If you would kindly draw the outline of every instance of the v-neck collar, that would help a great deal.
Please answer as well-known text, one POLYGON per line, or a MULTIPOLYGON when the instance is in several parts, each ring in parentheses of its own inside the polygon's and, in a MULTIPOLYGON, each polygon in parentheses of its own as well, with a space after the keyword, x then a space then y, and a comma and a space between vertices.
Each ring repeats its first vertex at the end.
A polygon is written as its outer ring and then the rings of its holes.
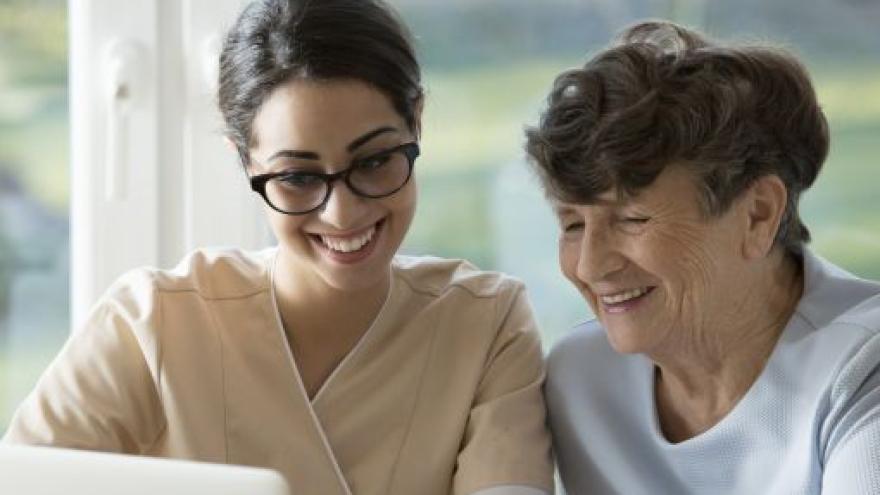
POLYGON ((368 345, 372 338, 384 324, 385 316, 388 312, 389 303, 396 288, 395 277, 393 271, 390 275, 390 286, 385 300, 375 318, 368 328, 325 380, 313 397, 309 399, 302 377, 291 347, 289 339, 281 319, 274 282, 278 252, 277 247, 274 255, 270 257, 268 261, 269 297, 277 335, 284 348, 290 370, 295 378, 298 393, 317 433, 323 445, 325 453, 332 464, 338 481, 346 495, 352 494, 349 484, 345 477, 341 466, 330 442, 326 431, 316 411, 316 406, 327 393, 339 375, 347 370, 368 345))
POLYGON ((274 282, 278 253, 277 248, 275 254, 270 258, 268 274, 270 295, 272 308, 275 318, 276 327, 287 348, 287 351, 291 366, 304 395, 312 408, 325 393, 341 370, 346 369, 350 362, 358 355, 374 333, 377 327, 381 327, 396 285, 392 266, 390 267, 389 282, 389 289, 383 302, 375 318, 367 329, 323 382, 313 397, 309 401, 299 369, 292 351, 291 344, 281 319, 274 282))

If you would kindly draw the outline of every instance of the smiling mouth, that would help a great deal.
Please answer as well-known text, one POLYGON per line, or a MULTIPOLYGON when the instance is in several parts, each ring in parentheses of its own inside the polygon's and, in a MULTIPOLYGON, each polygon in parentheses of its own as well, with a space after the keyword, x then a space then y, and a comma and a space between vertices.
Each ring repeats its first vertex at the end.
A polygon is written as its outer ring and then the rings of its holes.
POLYGON ((361 235, 356 237, 345 239, 336 238, 328 236, 319 236, 320 239, 324 246, 334 251, 345 253, 355 252, 361 250, 365 245, 369 243, 372 239, 376 231, 375 225, 374 225, 361 235))
POLYGON ((627 290, 611 295, 599 296, 599 300, 606 306, 613 306, 622 304, 636 300, 645 296, 653 291, 654 287, 642 287, 627 290))
POLYGON ((351 254, 358 253, 365 250, 375 238, 380 229, 384 225, 385 219, 383 218, 358 235, 344 238, 342 237, 318 234, 310 235, 329 251, 340 254, 351 254))

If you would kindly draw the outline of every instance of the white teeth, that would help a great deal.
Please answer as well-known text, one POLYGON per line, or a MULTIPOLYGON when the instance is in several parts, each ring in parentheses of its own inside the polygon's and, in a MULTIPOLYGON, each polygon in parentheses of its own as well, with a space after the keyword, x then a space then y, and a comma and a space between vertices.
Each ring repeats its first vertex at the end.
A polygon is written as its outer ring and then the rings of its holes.
POLYGON ((646 287, 642 288, 632 289, 612 295, 599 297, 604 304, 618 304, 641 296, 647 293, 649 289, 646 287))
POLYGON ((360 236, 346 239, 321 235, 320 238, 325 246, 335 251, 346 253, 357 251, 364 247, 368 243, 369 243, 375 233, 375 225, 360 236))

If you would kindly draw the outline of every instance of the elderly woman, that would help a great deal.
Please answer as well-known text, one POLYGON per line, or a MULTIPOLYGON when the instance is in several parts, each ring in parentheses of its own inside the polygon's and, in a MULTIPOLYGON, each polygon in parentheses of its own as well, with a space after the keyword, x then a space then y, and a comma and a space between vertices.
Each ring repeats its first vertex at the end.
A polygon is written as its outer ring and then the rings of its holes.
POLYGON ((817 256, 805 246, 810 236, 798 213, 798 197, 815 181, 828 151, 828 128, 804 68, 785 51, 758 46, 725 46, 671 23, 649 22, 627 29, 612 46, 556 80, 539 127, 528 130, 528 148, 562 226, 559 245, 561 269, 587 301, 598 319, 581 325, 550 353, 546 394, 562 480, 569 493, 676 494, 692 493, 731 494, 787 493, 880 494, 880 284, 855 277, 817 256))

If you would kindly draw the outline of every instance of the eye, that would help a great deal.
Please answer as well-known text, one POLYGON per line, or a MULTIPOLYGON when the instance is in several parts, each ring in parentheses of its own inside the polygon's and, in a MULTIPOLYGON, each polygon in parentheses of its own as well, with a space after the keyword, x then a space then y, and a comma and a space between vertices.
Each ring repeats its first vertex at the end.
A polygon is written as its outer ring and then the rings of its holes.
POLYGON ((312 188, 322 184, 323 178, 319 175, 311 173, 299 172, 292 172, 272 179, 279 185, 288 189, 301 189, 312 188))
POLYGON ((380 168, 386 164, 390 161, 391 153, 379 153, 381 154, 374 155, 358 160, 355 166, 360 169, 364 169, 368 170, 380 168))
POLYGON ((563 231, 567 233, 574 232, 582 231, 584 227, 584 222, 580 221, 573 222, 567 222, 562 224, 563 231))
POLYGON ((623 233, 634 235, 644 233, 646 226, 650 221, 650 217, 634 215, 622 215, 615 218, 614 221, 617 225, 618 230, 623 233))

